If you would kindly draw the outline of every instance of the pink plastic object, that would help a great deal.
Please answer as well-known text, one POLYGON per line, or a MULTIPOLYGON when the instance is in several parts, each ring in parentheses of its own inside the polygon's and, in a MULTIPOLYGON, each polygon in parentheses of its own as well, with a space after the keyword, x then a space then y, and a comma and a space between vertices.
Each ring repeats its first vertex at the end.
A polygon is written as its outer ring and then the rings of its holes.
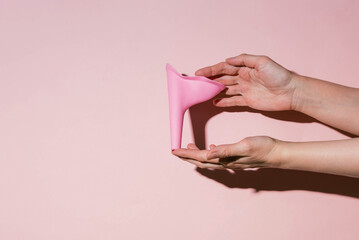
POLYGON ((167 74, 167 78, 169 101, 170 122, 171 134, 171 150, 181 148, 182 131, 184 114, 187 109, 194 105, 208 100, 214 97, 220 92, 225 89, 224 85, 217 82, 201 76, 190 77, 188 76, 183 76, 176 71, 170 64, 166 65, 167 74))

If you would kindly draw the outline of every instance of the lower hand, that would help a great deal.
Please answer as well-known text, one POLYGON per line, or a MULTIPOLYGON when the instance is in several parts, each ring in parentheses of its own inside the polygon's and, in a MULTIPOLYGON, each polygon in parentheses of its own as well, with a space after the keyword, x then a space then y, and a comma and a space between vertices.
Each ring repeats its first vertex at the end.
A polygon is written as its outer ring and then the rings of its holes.
POLYGON ((279 141, 275 139, 265 136, 258 136, 256 137, 248 137, 237 143, 220 145, 217 146, 212 144, 209 150, 200 150, 195 144, 188 144, 187 149, 183 148, 174 150, 172 153, 177 156, 201 168, 220 169, 227 169, 240 170, 248 168, 278 167, 280 166, 280 152, 278 148, 279 141))

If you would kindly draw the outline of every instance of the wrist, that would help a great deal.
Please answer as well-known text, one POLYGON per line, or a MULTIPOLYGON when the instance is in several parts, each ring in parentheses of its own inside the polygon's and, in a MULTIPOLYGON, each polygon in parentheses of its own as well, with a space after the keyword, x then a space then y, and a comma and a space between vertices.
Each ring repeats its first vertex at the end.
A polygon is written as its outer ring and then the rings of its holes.
POLYGON ((287 164, 287 162, 286 162, 288 158, 285 157, 286 146, 286 142, 280 140, 274 139, 273 139, 275 142, 275 144, 270 153, 268 156, 268 160, 270 167, 277 168, 285 168, 285 167, 287 164))
POLYGON ((304 88, 305 82, 304 80, 303 82, 303 76, 300 75, 296 73, 292 72, 292 77, 291 79, 293 91, 292 96, 291 104, 291 108, 290 110, 301 112, 303 111, 304 101, 302 92, 304 88))

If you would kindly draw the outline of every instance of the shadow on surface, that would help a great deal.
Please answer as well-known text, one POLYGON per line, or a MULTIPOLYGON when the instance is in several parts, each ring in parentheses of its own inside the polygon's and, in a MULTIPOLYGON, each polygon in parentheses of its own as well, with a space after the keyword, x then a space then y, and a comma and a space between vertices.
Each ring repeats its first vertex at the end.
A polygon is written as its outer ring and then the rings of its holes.
POLYGON ((359 198, 359 179, 357 178, 318 173, 292 170, 288 170, 265 168, 254 171, 236 171, 234 174, 224 170, 212 170, 196 168, 196 171, 202 175, 212 179, 230 188, 241 188, 246 189, 251 188, 256 191, 278 191, 301 190, 311 191, 325 193, 334 194, 351 197, 359 198))
MULTIPOLYGON (((335 194, 352 197, 359 198, 359 179, 341 176, 311 172, 288 170, 266 168, 255 171, 238 171, 234 174, 227 171, 213 170, 203 169, 197 168, 196 171, 205 176, 223 184, 230 188, 252 188, 257 191, 265 190, 270 191, 304 190, 335 194)), ((293 111, 268 112, 255 110, 248 107, 238 107, 222 108, 214 107, 211 100, 195 105, 189 109, 190 117, 193 131, 194 143, 201 149, 206 149, 206 138, 205 127, 209 119, 218 114, 224 112, 249 112, 258 113, 270 118, 284 121, 288 121, 302 123, 320 122, 315 119, 301 113, 293 111)), ((357 136, 326 125, 348 137, 355 137, 357 136)), ((225 97, 224 93, 220 93, 216 98, 225 97)))

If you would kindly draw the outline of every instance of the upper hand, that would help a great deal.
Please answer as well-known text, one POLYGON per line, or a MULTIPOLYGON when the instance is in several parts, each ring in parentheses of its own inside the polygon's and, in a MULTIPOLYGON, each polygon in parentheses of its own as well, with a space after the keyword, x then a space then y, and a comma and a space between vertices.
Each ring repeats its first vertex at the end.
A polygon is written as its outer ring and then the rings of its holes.
POLYGON ((261 56, 242 54, 236 57, 226 59, 226 62, 222 62, 215 65, 203 68, 197 71, 196 75, 208 77, 225 85, 228 89, 225 93, 231 97, 220 99, 215 99, 214 104, 219 107, 242 106, 248 106, 255 109, 269 111, 293 110, 294 106, 294 94, 296 87, 296 83, 292 73, 266 56, 261 56))

